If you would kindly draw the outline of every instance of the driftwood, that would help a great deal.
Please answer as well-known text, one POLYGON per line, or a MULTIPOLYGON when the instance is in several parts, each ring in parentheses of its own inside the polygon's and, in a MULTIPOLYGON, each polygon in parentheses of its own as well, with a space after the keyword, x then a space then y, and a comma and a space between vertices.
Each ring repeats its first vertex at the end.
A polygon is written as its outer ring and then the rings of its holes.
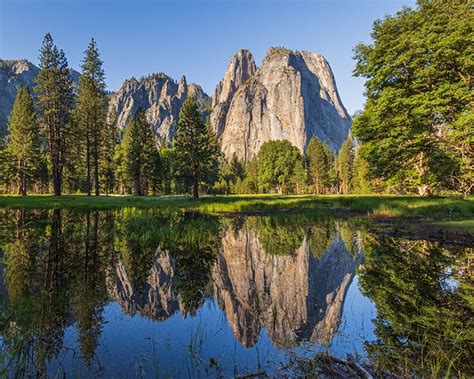
POLYGON ((355 361, 355 360, 350 354, 347 360, 339 358, 326 354, 320 354, 315 357, 315 359, 318 363, 326 365, 326 367, 332 370, 335 368, 331 367, 335 364, 348 368, 353 374, 359 378, 368 379, 373 379, 373 376, 361 365, 355 361))

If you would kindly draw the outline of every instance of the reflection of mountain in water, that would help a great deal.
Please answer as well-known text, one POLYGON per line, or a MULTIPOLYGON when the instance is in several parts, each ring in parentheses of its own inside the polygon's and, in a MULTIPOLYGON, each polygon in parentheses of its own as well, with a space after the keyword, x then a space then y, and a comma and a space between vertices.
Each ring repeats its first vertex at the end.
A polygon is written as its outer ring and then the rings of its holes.
POLYGON ((125 266, 122 262, 117 262, 115 266, 110 271, 110 275, 108 281, 108 290, 110 298, 116 301, 121 307, 124 312, 131 315, 140 314, 151 319, 159 320, 163 320, 169 317, 178 310, 183 312, 176 289, 175 272, 175 264, 174 260, 168 252, 163 252, 157 256, 157 258, 150 271, 144 288, 141 290, 136 289, 132 280, 127 273, 125 266))
MULTIPOLYGON (((261 325, 265 328, 274 344, 278 346, 291 346, 302 340, 309 340, 315 342, 329 342, 337 330, 346 293, 361 259, 360 255, 355 256, 348 253, 342 240, 337 234, 328 245, 327 251, 316 258, 311 249, 308 236, 304 237, 300 245, 292 255, 273 255, 266 252, 259 239, 258 231, 246 223, 238 232, 230 228, 225 232, 222 241, 222 248, 212 271, 213 286, 217 302, 224 312, 235 335, 244 346, 252 346, 257 342, 261 325)), ((119 304, 125 313, 133 315, 138 314, 156 320, 164 320, 178 311, 186 313, 177 289, 178 278, 175 258, 167 252, 158 253, 142 289, 137 289, 123 262, 117 262, 110 272, 108 283, 109 296, 119 304)))
POLYGON ((254 231, 245 226, 238 233, 229 231, 223 236, 222 249, 214 273, 214 287, 218 303, 225 312, 228 320, 236 336, 244 346, 252 346, 257 342, 260 325, 265 328, 274 344, 278 346, 290 346, 302 340, 328 342, 333 336, 338 326, 346 293, 361 259, 360 255, 355 257, 347 253, 343 242, 339 237, 334 239, 327 252, 319 258, 315 258, 310 249, 306 237, 298 249, 292 255, 280 256, 265 253, 254 231))

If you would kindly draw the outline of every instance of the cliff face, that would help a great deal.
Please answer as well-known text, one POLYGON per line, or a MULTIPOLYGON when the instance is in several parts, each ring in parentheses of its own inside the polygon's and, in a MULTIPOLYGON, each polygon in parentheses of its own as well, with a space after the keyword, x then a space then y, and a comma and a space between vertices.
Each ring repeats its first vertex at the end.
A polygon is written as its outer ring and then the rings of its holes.
MULTIPOLYGON (((8 119, 12 109, 17 92, 19 86, 27 86, 33 93, 34 81, 40 70, 37 66, 26 60, 0 60, 0 135, 2 135, 6 132, 7 128, 8 119)), ((75 87, 78 85, 80 73, 71 69, 71 78, 75 87)))
POLYGON ((321 258, 314 258, 305 239, 302 244, 291 256, 278 256, 265 253, 254 231, 245 226, 237 233, 228 230, 223 238, 223 248, 214 271, 213 279, 216 298, 237 338, 245 346, 253 346, 257 341, 261 327, 264 327, 275 346, 290 347, 303 340, 329 342, 337 330, 342 312, 345 296, 361 260, 360 256, 353 256, 347 253, 343 242, 336 237, 329 249, 321 258))
POLYGON ((303 151, 313 136, 327 143, 332 150, 339 149, 351 129, 351 120, 339 97, 332 71, 327 61, 320 55, 309 52, 296 52, 281 48, 271 48, 258 69, 254 72, 251 63, 239 66, 243 69, 248 68, 245 74, 240 73, 240 78, 249 77, 246 81, 238 80, 234 73, 234 67, 242 60, 240 51, 232 61, 223 80, 217 87, 213 100, 214 105, 212 122, 215 129, 219 134, 224 155, 229 158, 235 153, 239 159, 248 160, 257 154, 262 144, 269 140, 286 139, 303 151), (241 83, 221 99, 223 83, 241 83), (224 108, 221 104, 228 104, 224 108), (227 107, 227 112, 222 111, 227 107))
POLYGON ((252 55, 248 50, 241 49, 237 53, 230 61, 223 79, 219 83, 216 87, 212 102, 211 124, 218 135, 222 134, 225 125, 226 115, 234 95, 239 87, 255 74, 256 70, 256 66, 252 55))
POLYGON ((140 291, 135 287, 122 262, 118 262, 112 269, 108 277, 108 289, 109 297, 118 303, 124 312, 130 315, 141 314, 141 315, 154 320, 163 320, 171 316, 177 311, 183 311, 175 287, 175 266, 173 258, 167 252, 163 252, 157 258, 148 275, 147 281, 144 287, 140 291))
POLYGON ((115 112, 117 116, 118 127, 123 129, 141 106, 146 112, 146 116, 155 133, 160 140, 165 139, 169 141, 174 137, 175 133, 174 123, 178 119, 180 109, 186 99, 190 96, 195 97, 204 112, 210 101, 209 97, 205 94, 201 87, 195 84, 188 84, 184 75, 178 83, 163 73, 158 73, 138 80, 134 78, 125 81, 121 88, 111 96, 109 108, 115 112))

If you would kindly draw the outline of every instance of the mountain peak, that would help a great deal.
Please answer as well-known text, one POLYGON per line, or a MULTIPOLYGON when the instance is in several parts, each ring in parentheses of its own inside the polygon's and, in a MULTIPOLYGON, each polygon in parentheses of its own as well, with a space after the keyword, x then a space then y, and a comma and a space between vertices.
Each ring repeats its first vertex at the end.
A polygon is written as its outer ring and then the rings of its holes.
MULTIPOLYGON (((221 139, 223 153, 228 160, 235 153, 239 159, 248 160, 257 154, 262 144, 269 140, 285 139, 289 141, 303 152, 313 136, 328 144, 331 150, 339 149, 351 129, 351 120, 339 97, 331 68, 325 59, 319 54, 306 51, 295 51, 280 47, 274 47, 269 49, 260 67, 247 79, 246 84, 233 89, 231 99, 227 101, 225 111, 218 107, 213 111, 214 123, 221 139)), ((216 90, 213 104, 218 104, 222 102, 221 94, 225 92, 221 83, 216 90)), ((234 67, 236 55, 231 61, 222 83, 226 83, 227 77, 234 67)))
POLYGON ((254 60, 253 56, 247 49, 240 49, 231 59, 225 72, 224 77, 216 87, 212 102, 213 110, 211 117, 211 124, 219 136, 222 133, 224 125, 224 116, 228 109, 234 95, 239 87, 255 74, 257 69, 254 60))

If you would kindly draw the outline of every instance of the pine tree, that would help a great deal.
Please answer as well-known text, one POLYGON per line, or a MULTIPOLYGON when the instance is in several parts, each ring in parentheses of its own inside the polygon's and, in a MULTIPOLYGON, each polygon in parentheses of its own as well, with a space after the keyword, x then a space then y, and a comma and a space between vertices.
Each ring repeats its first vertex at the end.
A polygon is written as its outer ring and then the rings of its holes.
POLYGON ((39 129, 37 117, 34 108, 33 99, 28 89, 20 86, 13 106, 8 125, 9 134, 7 138, 7 144, 10 155, 15 164, 15 170, 18 183, 18 193, 26 197, 28 185, 37 173, 41 159, 39 129))
POLYGON ((243 164, 238 159, 236 154, 234 153, 232 156, 230 163, 230 167, 229 167, 231 179, 234 184, 238 180, 243 180, 245 172, 243 164))
POLYGON ((349 136, 344 142, 339 152, 339 157, 338 161, 340 178, 341 178, 342 192, 344 194, 350 193, 351 189, 351 184, 353 172, 354 154, 354 147, 351 136, 349 136))
POLYGON ((92 188, 92 180, 94 183, 95 195, 98 196, 100 192, 99 173, 99 169, 101 154, 102 141, 104 137, 104 131, 106 128, 106 106, 105 83, 105 76, 95 40, 92 38, 82 63, 82 71, 78 93, 77 108, 78 123, 84 139, 83 143, 85 151, 86 171, 86 192, 90 196, 92 188), (92 178, 92 170, 93 172, 93 181, 92 178))
POLYGON ((53 183, 53 191, 56 196, 62 195, 62 179, 64 163, 64 155, 68 134, 68 130, 70 118, 70 111, 73 97, 72 92, 72 82, 69 77, 70 72, 66 58, 63 51, 58 49, 54 44, 51 36, 48 32, 44 38, 42 47, 40 51, 40 71, 36 79, 35 91, 36 91, 41 118, 41 122, 45 129, 45 134, 47 135, 49 158, 51 167, 53 183))
POLYGON ((152 180, 157 169, 159 153, 157 143, 157 139, 146 119, 145 111, 140 107, 135 116, 127 127, 127 132, 125 144, 126 150, 126 161, 127 173, 132 182, 133 193, 138 196, 142 196, 147 194, 149 187, 153 184, 152 180))
POLYGON ((116 176, 116 162, 114 158, 119 141, 119 132, 116 121, 116 115, 114 111, 110 111, 108 116, 105 129, 103 135, 100 160, 101 168, 101 182, 106 194, 112 193, 117 183, 116 176))
POLYGON ((351 180, 351 186, 354 193, 361 194, 367 194, 373 191, 370 181, 368 177, 369 172, 369 168, 367 160, 363 156, 359 150, 355 155, 353 166, 353 172, 351 180))
POLYGON ((327 144, 318 140, 317 138, 313 137, 309 142, 306 153, 309 161, 308 166, 309 184, 312 185, 316 194, 323 194, 328 190, 330 183, 329 173, 331 168, 331 154, 327 144))
POLYGON ((193 98, 188 98, 181 109, 177 126, 177 130, 174 142, 174 146, 176 151, 179 175, 181 179, 186 187, 192 187, 193 198, 199 198, 199 185, 212 186, 217 179, 219 171, 220 152, 217 138, 209 126, 204 124, 201 119, 201 115, 196 102, 193 98))
POLYGON ((15 178, 15 163, 13 158, 8 148, 7 142, 5 137, 0 137, 0 177, 1 193, 7 193, 11 192, 12 183, 14 182, 15 178))

